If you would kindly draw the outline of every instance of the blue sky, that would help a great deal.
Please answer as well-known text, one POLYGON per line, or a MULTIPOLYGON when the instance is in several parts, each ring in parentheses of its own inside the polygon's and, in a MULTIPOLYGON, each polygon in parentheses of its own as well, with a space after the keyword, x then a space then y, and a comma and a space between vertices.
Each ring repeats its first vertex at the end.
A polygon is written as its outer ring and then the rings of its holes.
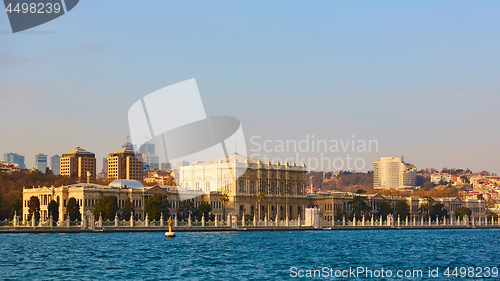
MULTIPOLYGON (((366 169, 381 156, 404 155, 407 161, 420 167, 458 167, 499 172, 498 130, 500 90, 498 45, 500 37, 499 3, 495 1, 258 1, 107 1, 86 0, 62 17, 27 31, 12 35, 6 13, 0 13, 0 109, 2 115, 0 153, 17 152, 26 156, 28 166, 34 166, 34 154, 61 154, 79 146, 94 152, 101 158, 120 147, 128 135, 127 110, 134 102, 157 89, 195 77, 208 115, 228 115, 240 118, 247 138, 254 136, 272 140, 302 140, 308 135, 327 140, 374 139, 379 141, 379 151, 361 155, 368 163, 366 169)), ((278 153, 270 157, 286 157, 278 153)))

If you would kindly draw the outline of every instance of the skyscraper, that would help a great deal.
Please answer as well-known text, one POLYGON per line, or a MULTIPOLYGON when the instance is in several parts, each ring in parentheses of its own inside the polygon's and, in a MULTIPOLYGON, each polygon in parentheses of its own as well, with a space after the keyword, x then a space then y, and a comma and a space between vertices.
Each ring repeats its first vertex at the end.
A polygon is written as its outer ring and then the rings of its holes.
POLYGON ((41 153, 35 156, 35 168, 43 173, 45 173, 47 167, 47 155, 41 153))
POLYGON ((8 153, 4 154, 4 162, 13 163, 18 164, 21 169, 26 169, 25 162, 25 157, 16 153, 8 153))
POLYGON ((60 173, 60 161, 61 157, 60 156, 56 154, 50 158, 50 167, 54 175, 59 175, 60 173))
POLYGON ((90 172, 90 179, 95 180, 96 176, 96 161, 95 154, 87 151, 79 147, 77 147, 71 151, 66 153, 62 155, 60 162, 60 169, 61 175, 66 176, 76 176, 81 181, 87 178, 87 172, 90 172))
POLYGON ((140 157, 136 157, 134 150, 128 147, 124 147, 119 150, 109 154, 108 157, 108 180, 124 179, 139 180, 143 180, 143 164, 140 157))
POLYGON ((409 188, 414 188, 416 185, 416 166, 404 162, 404 157, 382 157, 379 162, 374 162, 374 189, 409 188))

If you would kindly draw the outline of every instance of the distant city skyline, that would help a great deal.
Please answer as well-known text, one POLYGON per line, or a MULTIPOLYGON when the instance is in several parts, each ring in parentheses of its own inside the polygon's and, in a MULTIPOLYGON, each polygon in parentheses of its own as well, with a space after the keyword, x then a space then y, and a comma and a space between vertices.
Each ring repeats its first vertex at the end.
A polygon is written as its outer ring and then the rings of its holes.
MULTIPOLYGON (((0 13, 0 112, 9 118, 0 125, 3 134, 0 153, 15 152, 25 156, 29 168, 34 167, 35 155, 41 152, 47 155, 61 154, 80 146, 102 158, 123 145, 128 134, 127 112, 131 105, 143 96, 166 86, 192 78, 196 79, 208 115, 233 116, 241 121, 247 141, 258 135, 262 145, 265 140, 300 140, 309 135, 326 140, 358 139, 379 141, 379 150, 350 156, 363 158, 366 164, 363 170, 373 170, 372 163, 385 156, 405 156, 405 160, 420 168, 459 168, 500 173, 498 141, 500 134, 498 130, 500 91, 497 69, 500 59, 497 48, 500 43, 500 19, 497 14, 500 3, 493 1, 446 1, 427 5, 419 1, 389 2, 385 6, 380 2, 288 1, 284 4, 275 2, 185 2, 153 1, 155 8, 137 14, 137 3, 88 0, 67 15, 25 32, 12 34, 6 13, 0 13)), ((294 153, 270 152, 268 158, 294 157, 294 153)), ((331 158, 346 158, 347 152, 324 154, 331 158)), ((299 158, 322 158, 313 152, 300 154, 299 158)))

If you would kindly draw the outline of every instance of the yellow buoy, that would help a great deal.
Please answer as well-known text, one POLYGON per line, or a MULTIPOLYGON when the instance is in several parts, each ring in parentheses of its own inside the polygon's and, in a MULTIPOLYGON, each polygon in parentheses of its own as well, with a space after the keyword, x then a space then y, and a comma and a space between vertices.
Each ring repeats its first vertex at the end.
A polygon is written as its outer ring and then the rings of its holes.
POLYGON ((169 237, 170 238, 175 237, 175 232, 172 232, 172 226, 173 222, 171 218, 168 219, 169 231, 165 233, 165 237, 169 237))

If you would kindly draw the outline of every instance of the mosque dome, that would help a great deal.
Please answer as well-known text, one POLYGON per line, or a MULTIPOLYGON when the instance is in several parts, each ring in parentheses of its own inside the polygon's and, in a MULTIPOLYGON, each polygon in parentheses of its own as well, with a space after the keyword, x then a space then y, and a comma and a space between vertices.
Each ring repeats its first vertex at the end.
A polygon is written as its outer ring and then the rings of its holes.
POLYGON ((141 188, 145 186, 140 182, 136 180, 131 180, 119 179, 114 181, 109 184, 110 187, 127 188, 141 188))

